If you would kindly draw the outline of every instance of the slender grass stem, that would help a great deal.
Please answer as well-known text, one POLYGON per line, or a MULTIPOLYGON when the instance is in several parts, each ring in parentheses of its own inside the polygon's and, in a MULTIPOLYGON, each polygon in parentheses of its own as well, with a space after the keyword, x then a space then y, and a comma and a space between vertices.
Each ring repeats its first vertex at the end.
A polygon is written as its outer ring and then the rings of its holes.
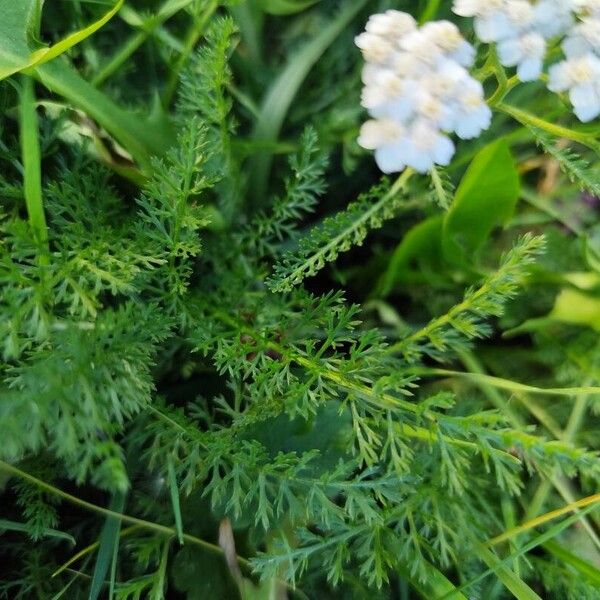
POLYGON ((207 7, 203 14, 193 22, 188 31, 184 42, 182 51, 172 66, 163 96, 163 105, 168 106, 170 105, 176 92, 180 74, 183 68, 206 29, 208 23, 219 6, 218 0, 212 0, 207 7))
POLYGON ((419 23, 423 24, 435 18, 441 5, 441 0, 428 0, 427 4, 424 9, 419 19, 419 23))
POLYGON ((35 240, 41 251, 40 262, 47 262, 48 244, 48 235, 42 193, 41 154, 39 136, 39 127, 36 106, 33 80, 24 75, 21 79, 20 108, 20 129, 21 147, 23 167, 24 191, 29 221, 35 240))
MULTIPOLYGON (((52 495, 60 498, 83 509, 107 516, 117 518, 124 522, 155 533, 173 538, 177 537, 177 529, 116 512, 81 499, 35 477, 28 473, 0 459, 0 470, 24 480, 52 495)), ((209 551, 218 554, 223 554, 222 549, 216 545, 184 532, 183 537, 185 541, 209 551)), ((238 556, 238 561, 248 569, 250 565, 248 560, 238 556)))
POLYGON ((585 145, 600 155, 600 145, 593 134, 577 131, 573 129, 552 123, 538 117, 521 109, 499 101, 495 106, 496 109, 510 116, 522 124, 539 128, 559 138, 566 138, 585 145))

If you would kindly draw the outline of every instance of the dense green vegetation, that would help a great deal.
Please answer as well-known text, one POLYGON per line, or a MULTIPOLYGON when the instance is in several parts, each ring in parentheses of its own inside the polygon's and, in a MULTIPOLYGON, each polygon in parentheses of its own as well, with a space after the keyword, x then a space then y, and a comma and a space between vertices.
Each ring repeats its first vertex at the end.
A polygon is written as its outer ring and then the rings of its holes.
POLYGON ((546 91, 543 81, 523 83, 500 64, 493 48, 479 43, 475 72, 494 114, 491 127, 477 139, 458 142, 450 166, 383 176, 356 140, 366 112, 360 106, 362 57, 353 42, 370 15, 391 8, 410 12, 421 22, 450 17, 473 42, 472 24, 451 14, 452 2, 364 0, 54 0, 0 0, 0 372, 0 598, 155 600, 330 598, 582 600, 600 598, 600 435, 600 194, 598 122, 579 124, 566 97, 546 91))

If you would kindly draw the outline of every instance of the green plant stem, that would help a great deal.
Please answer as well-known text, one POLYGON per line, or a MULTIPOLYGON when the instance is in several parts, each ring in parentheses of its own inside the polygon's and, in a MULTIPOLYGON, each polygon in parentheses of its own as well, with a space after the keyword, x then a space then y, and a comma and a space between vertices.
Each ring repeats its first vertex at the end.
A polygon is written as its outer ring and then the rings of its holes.
MULTIPOLYGON (((479 386, 494 406, 508 417, 512 425, 522 431, 526 426, 526 424, 519 414, 512 409, 495 387, 487 383, 483 383, 479 386)), ((482 365, 477 359, 473 353, 466 350, 458 353, 459 358, 470 372, 476 373, 482 375, 487 375, 482 365)))
MULTIPOLYGON (((99 546, 101 542, 96 541, 75 554, 62 565, 52 573, 51 577, 55 577, 70 567, 73 563, 95 551, 99 546)), ((139 530, 140 526, 135 525, 128 528, 119 530, 119 538, 125 537, 139 530)))
POLYGON ((20 103, 20 131, 22 158, 24 173, 24 191, 29 221, 34 238, 41 251, 40 261, 47 263, 48 243, 48 235, 42 196, 41 154, 39 138, 39 128, 34 91, 34 83, 28 76, 21 76, 20 103))
POLYGON ((187 33, 182 51, 172 66, 170 72, 168 81, 163 96, 163 105, 166 107, 170 105, 176 92, 181 71, 204 32, 209 21, 219 6, 219 0, 212 0, 200 18, 194 20, 187 33))
MULTIPOLYGON (((589 400, 589 396, 583 393, 577 396, 566 427, 559 439, 568 443, 572 443, 584 420, 589 400)), ((564 499, 565 495, 570 498, 572 494, 565 484, 558 488, 555 481, 559 475, 555 475, 551 481, 543 481, 537 489, 532 501, 528 507, 527 514, 527 518, 533 518, 541 511, 547 500, 551 490, 552 484, 558 489, 564 499)), ((600 548, 600 539, 593 528, 586 522, 583 523, 590 536, 598 548, 600 548)), ((586 384, 592 383, 592 380, 588 380, 586 384)))
MULTIPOLYGON (((328 255, 331 250, 336 248, 340 245, 341 241, 351 236, 352 232, 359 230, 369 222, 371 218, 383 209, 387 203, 394 199, 397 195, 405 190, 409 181, 415 173, 412 169, 408 168, 398 177, 390 189, 355 221, 349 225, 316 252, 307 256, 305 260, 295 269, 286 275, 285 279, 278 283, 278 288, 284 289, 286 282, 293 282, 306 271, 308 266, 318 265, 321 260, 328 255)), ((406 204, 405 208, 415 208, 421 205, 419 200, 406 204)))
MULTIPOLYGON (((60 498, 83 509, 107 516, 116 518, 122 521, 156 533, 162 535, 170 537, 177 537, 177 533, 176 529, 113 511, 86 501, 61 490, 4 461, 0 460, 0 469, 6 473, 24 480, 36 486, 50 494, 60 498)), ((183 533, 183 539, 192 544, 214 553, 221 555, 223 554, 222 549, 218 546, 189 534, 183 533)), ((249 561, 242 557, 237 556, 238 560, 245 568, 250 569, 249 561)))
MULTIPOLYGON (((575 500, 575 496, 567 483, 556 473, 552 478, 543 480, 527 508, 525 515, 526 520, 532 519, 538 514, 545 503, 548 495, 553 487, 557 490, 559 494, 567 503, 571 503, 575 500)), ((522 430, 527 426, 524 420, 512 410, 495 388, 484 381, 477 384, 494 406, 500 409, 509 419, 512 426, 522 430)), ((550 430, 556 438, 569 442, 573 438, 565 438, 560 431, 557 431, 557 426, 543 408, 536 405, 530 400, 525 400, 525 394, 518 394, 520 400, 527 409, 532 414, 550 430)), ((462 361, 471 372, 482 375, 486 375, 483 367, 472 353, 464 351, 459 354, 462 361)), ((590 524, 588 518, 582 516, 582 524, 595 545, 600 548, 600 541, 594 529, 590 524)), ((573 413, 581 416, 581 409, 574 409, 569 423, 573 420, 573 413)), ((576 398, 575 407, 577 407, 581 397, 576 398)))
POLYGON ((95 87, 99 87, 121 67, 150 36, 151 31, 143 30, 133 34, 103 68, 92 78, 91 82, 95 87))
MULTIPOLYGON (((378 392, 368 385, 354 380, 332 368, 325 368, 318 360, 312 359, 274 342, 264 341, 267 348, 276 352, 310 372, 316 373, 337 385, 341 388, 355 393, 374 407, 388 409, 399 409, 415 415, 420 415, 422 411, 419 405, 396 397, 390 394, 378 392)), ((429 443, 434 442, 439 434, 425 428, 405 423, 396 423, 395 427, 399 434, 421 441, 429 443)), ((216 307, 212 313, 215 317, 223 323, 231 326, 237 331, 248 334, 255 339, 260 336, 251 328, 240 323, 216 307)), ((442 439, 447 443, 477 452, 478 448, 475 443, 442 435, 442 439)), ((448 420, 453 421, 454 418, 432 410, 428 410, 422 415, 441 423, 448 420)), ((501 449, 492 448, 494 452, 501 453, 504 458, 513 457, 510 453, 501 449)))
MULTIPOLYGON (((0 459, 0 471, 24 480, 36 486, 50 494, 89 511, 111 517, 117 518, 138 528, 145 529, 170 538, 178 537, 176 529, 113 511, 81 499, 45 482, 22 470, 0 459)), ((219 546, 206 541, 190 534, 184 533, 182 537, 185 541, 219 555, 224 555, 223 549, 219 546)), ((236 554, 237 561, 248 572, 252 571, 250 561, 236 554)), ((291 592, 305 599, 305 594, 295 587, 291 592)), ((289 589, 290 585, 281 579, 277 581, 289 589)), ((132 527, 126 532, 131 533, 132 527)))
POLYGON ((433 376, 439 376, 462 377, 469 379, 479 384, 488 384, 507 391, 549 395, 556 396, 576 396, 581 393, 590 394, 600 394, 600 387, 578 387, 556 388, 543 388, 524 384, 503 378, 483 374, 459 371, 438 368, 416 367, 410 370, 414 375, 433 376))
MULTIPOLYGON (((162 24, 181 10, 191 3, 192 0, 181 0, 177 3, 172 0, 167 0, 154 16, 145 20, 141 19, 140 30, 132 34, 128 40, 124 43, 116 53, 100 71, 96 74, 92 80, 92 85, 96 86, 100 86, 120 68, 137 50, 145 41, 149 39, 162 24)), ((129 6, 128 10, 132 12, 134 16, 138 16, 129 6)))
POLYGON ((439 9, 441 4, 441 0, 429 0, 421 15, 419 19, 419 23, 423 24, 435 18, 439 9))
POLYGON ((585 145, 600 155, 600 145, 596 140, 594 135, 578 131, 546 121, 519 108, 506 104, 502 102, 498 102, 495 106, 496 109, 510 116, 522 124, 539 128, 559 138, 566 138, 585 145))

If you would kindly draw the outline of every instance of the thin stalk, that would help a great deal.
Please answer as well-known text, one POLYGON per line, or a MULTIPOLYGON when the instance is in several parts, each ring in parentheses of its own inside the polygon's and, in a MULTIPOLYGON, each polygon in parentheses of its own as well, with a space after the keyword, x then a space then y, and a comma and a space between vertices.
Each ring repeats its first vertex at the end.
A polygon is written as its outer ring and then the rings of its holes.
POLYGON ((522 124, 539 128, 559 138, 566 138, 585 145, 600 155, 600 145, 596 140, 594 135, 578 131, 546 121, 519 108, 506 104, 502 102, 498 102, 495 106, 496 109, 510 116, 522 124))
MULTIPOLYGON (((96 541, 78 552, 70 558, 62 565, 52 573, 51 577, 53 578, 69 568, 73 563, 95 551, 100 545, 99 541, 96 541)), ((119 532, 119 538, 127 536, 139 530, 139 526, 135 525, 125 529, 121 529, 119 532)))
MULTIPOLYGON (((285 279, 278 283, 278 288, 284 288, 287 282, 293 282, 306 271, 308 265, 318 265, 320 261, 323 257, 327 256, 329 252, 339 246, 340 242, 349 237, 352 232, 358 230, 362 227, 389 202, 393 199, 401 192, 405 190, 410 179, 414 175, 414 171, 409 168, 402 173, 387 192, 355 221, 349 225, 327 243, 305 259, 301 265, 286 275, 285 279)), ((418 202, 408 203, 406 207, 419 206, 418 202)))
POLYGON ((439 9, 441 4, 441 0, 429 0, 419 19, 419 23, 422 24, 427 22, 435 18, 439 9))
MULTIPOLYGON (((139 26, 140 30, 134 33, 99 72, 92 78, 92 85, 96 86, 100 86, 120 68, 137 50, 148 39, 161 27, 164 22, 191 3, 191 0, 183 0, 174 4, 172 0, 167 0, 155 15, 148 19, 144 20, 140 17, 141 22, 139 26)), ((135 17, 139 16, 129 6, 127 9, 135 17)))
MULTIPOLYGON (((113 511, 81 499, 45 482, 22 470, 0 459, 0 470, 26 481, 51 494, 86 510, 107 516, 117 518, 124 522, 165 536, 169 539, 177 537, 176 529, 113 511)), ((184 533, 182 537, 185 541, 202 548, 215 554, 223 555, 225 551, 219 546, 211 543, 190 534, 184 533)), ((247 572, 252 572, 252 567, 250 561, 236 554, 237 562, 244 567, 247 572)), ((290 592, 306 599, 305 594, 297 588, 292 589, 289 583, 278 579, 279 584, 286 586, 290 592)), ((70 570, 66 566, 64 570, 70 570)))
POLYGON ((212 0, 201 17, 194 20, 187 33, 184 43, 182 51, 172 67, 163 97, 163 105, 166 107, 170 105, 176 92, 180 74, 183 67, 186 63, 201 37, 204 33, 208 22, 218 8, 219 4, 219 0, 212 0))
MULTIPOLYGON (((115 518, 155 533, 170 537, 177 537, 176 529, 120 513, 94 504, 81 499, 45 482, 22 470, 0 459, 0 470, 24 480, 51 494, 79 507, 102 515, 115 518)), ((223 554, 222 549, 218 546, 184 532, 183 537, 185 541, 216 554, 223 554)), ((238 556, 238 560, 245 568, 250 569, 250 564, 248 560, 238 556)))
POLYGON ((40 247, 44 258, 40 257, 40 261, 47 263, 48 243, 48 233, 43 204, 41 166, 41 154, 39 138, 39 128, 34 90, 34 83, 28 76, 23 76, 21 80, 20 101, 20 131, 22 158, 23 165, 24 191, 29 221, 36 242, 40 247))
POLYGON ((134 33, 100 71, 91 79, 92 86, 99 87, 117 71, 135 52, 150 36, 151 31, 143 30, 134 33))
MULTIPOLYGON (((526 426, 526 424, 519 414, 514 411, 505 400, 498 390, 490 384, 484 382, 480 384, 482 390, 492 404, 509 418, 513 426, 522 431, 526 426)), ((482 365, 477 359, 473 353, 465 350, 458 353, 459 358, 470 372, 476 373, 482 375, 487 375, 482 365)))

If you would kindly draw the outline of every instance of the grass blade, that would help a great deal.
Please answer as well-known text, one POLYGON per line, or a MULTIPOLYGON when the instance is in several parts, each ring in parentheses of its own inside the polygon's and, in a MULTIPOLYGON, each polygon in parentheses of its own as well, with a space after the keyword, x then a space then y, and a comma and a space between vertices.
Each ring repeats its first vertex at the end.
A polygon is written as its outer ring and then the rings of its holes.
POLYGON ((506 588, 519 600, 542 600, 540 596, 533 591, 528 585, 509 568, 505 565, 506 559, 501 560, 483 544, 476 544, 480 557, 489 567, 488 573, 494 572, 506 588))
POLYGON ((47 249, 47 228, 43 205, 41 173, 41 157, 38 119, 36 109, 34 90, 34 83, 29 77, 22 77, 22 81, 20 100, 20 130, 22 159, 24 170, 24 191, 29 221, 35 239, 42 249, 47 249))
MULTIPOLYGON (((286 115, 304 80, 312 68, 327 49, 335 40, 357 14, 366 4, 366 0, 354 0, 345 6, 315 38, 307 43, 295 55, 272 85, 263 102, 259 117, 254 127, 253 138, 262 142, 276 142, 286 115)), ((272 158, 271 153, 257 153, 253 164, 249 171, 252 175, 251 190, 259 200, 264 197, 268 181, 272 158)))
MULTIPOLYGON (((111 567, 115 553, 118 548, 119 532, 121 524, 121 520, 110 515, 106 520, 101 533, 98 554, 94 570, 89 596, 89 600, 98 600, 104 584, 105 578, 111 567)), ((109 507, 109 511, 122 513, 125 503, 126 494, 122 492, 116 492, 112 498, 109 507)))
POLYGON ((168 463, 168 483, 169 487, 177 534, 180 545, 184 545, 184 539, 182 521, 178 488, 176 476, 172 461, 169 458, 168 463))
POLYGON ((582 575, 595 585, 600 586, 600 570, 592 564, 580 557, 572 553, 553 540, 547 542, 543 545, 546 550, 562 561, 575 569, 582 575))

